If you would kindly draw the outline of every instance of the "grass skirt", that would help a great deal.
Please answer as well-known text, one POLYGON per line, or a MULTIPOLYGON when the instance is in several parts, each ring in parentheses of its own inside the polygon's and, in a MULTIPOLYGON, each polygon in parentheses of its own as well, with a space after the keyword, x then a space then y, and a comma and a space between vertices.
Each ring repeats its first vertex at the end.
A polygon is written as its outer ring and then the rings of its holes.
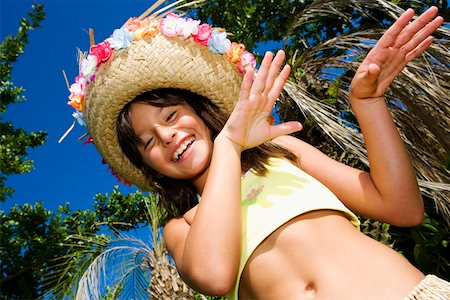
POLYGON ((403 299, 408 300, 426 300, 424 299, 431 300, 446 300, 450 299, 450 283, 434 275, 427 275, 413 290, 408 296, 403 299))

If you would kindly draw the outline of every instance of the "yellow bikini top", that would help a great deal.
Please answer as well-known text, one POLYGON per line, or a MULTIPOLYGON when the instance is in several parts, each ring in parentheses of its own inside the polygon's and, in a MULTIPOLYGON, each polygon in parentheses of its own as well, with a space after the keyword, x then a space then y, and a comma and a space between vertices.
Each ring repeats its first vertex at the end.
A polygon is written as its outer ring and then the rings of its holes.
POLYGON ((271 158, 267 167, 267 174, 262 177, 250 170, 241 179, 242 223, 242 245, 239 272, 233 291, 228 295, 228 299, 237 299, 241 274, 249 257, 261 242, 279 227, 293 218, 307 212, 324 209, 336 210, 344 212, 350 221, 358 228, 360 223, 356 215, 343 205, 341 201, 327 188, 317 180, 286 160, 279 158, 271 158))

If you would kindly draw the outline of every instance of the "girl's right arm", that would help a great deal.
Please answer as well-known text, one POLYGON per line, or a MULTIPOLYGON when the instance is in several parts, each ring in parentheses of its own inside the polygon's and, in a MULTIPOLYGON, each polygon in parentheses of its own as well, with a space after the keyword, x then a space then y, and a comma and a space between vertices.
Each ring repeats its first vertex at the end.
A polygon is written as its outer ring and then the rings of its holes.
POLYGON ((271 112, 274 102, 278 97, 289 74, 290 70, 287 66, 280 72, 284 59, 284 52, 280 51, 272 62, 273 55, 269 53, 265 56, 257 76, 253 82, 253 71, 249 71, 245 74, 240 93, 239 100, 226 124, 214 142, 212 157, 205 185, 201 192, 202 198, 196 209, 192 222, 188 223, 189 217, 170 220, 164 229, 164 238, 168 249, 174 259, 180 274, 187 283, 196 290, 209 295, 223 295, 228 293, 234 285, 239 266, 241 243, 241 208, 240 189, 241 167, 240 155, 243 150, 255 147, 277 136, 290 133, 302 129, 299 122, 290 122, 274 126, 268 123, 267 119, 271 112))
POLYGON ((239 262, 240 248, 240 178, 241 174, 240 159, 240 148, 228 139, 219 137, 214 141, 214 150, 207 181, 205 185, 200 204, 195 207, 195 211, 190 211, 182 218, 173 219, 165 226, 164 237, 167 248, 174 258, 179 273, 188 285, 200 292, 210 295, 223 295, 228 293, 234 283, 239 262))

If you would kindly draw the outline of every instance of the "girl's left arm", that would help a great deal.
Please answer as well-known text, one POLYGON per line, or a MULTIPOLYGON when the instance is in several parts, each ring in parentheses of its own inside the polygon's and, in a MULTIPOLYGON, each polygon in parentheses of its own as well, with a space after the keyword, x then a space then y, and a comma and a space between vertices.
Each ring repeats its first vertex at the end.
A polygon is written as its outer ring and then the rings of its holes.
POLYGON ((412 9, 407 10, 386 32, 362 62, 353 79, 350 88, 349 99, 363 134, 367 150, 370 167, 370 173, 363 172, 346 166, 327 158, 317 150, 299 141, 295 141, 290 138, 282 138, 277 141, 299 154, 301 167, 306 171, 317 178, 330 188, 349 208, 363 215, 399 226, 408 226, 420 224, 423 217, 423 205, 414 170, 409 155, 393 121, 384 100, 384 93, 394 79, 411 60, 423 52, 432 42, 431 34, 443 23, 442 17, 435 17, 437 13, 437 7, 431 7, 414 21, 410 23, 414 13, 412 9))

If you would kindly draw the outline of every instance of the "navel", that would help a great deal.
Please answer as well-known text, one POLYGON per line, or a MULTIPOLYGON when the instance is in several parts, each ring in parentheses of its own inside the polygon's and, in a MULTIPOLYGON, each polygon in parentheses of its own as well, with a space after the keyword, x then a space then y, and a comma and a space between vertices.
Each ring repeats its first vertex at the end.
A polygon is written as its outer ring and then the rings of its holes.
POLYGON ((309 283, 305 288, 305 294, 306 298, 311 299, 315 298, 317 292, 316 289, 315 285, 313 283, 309 283))

